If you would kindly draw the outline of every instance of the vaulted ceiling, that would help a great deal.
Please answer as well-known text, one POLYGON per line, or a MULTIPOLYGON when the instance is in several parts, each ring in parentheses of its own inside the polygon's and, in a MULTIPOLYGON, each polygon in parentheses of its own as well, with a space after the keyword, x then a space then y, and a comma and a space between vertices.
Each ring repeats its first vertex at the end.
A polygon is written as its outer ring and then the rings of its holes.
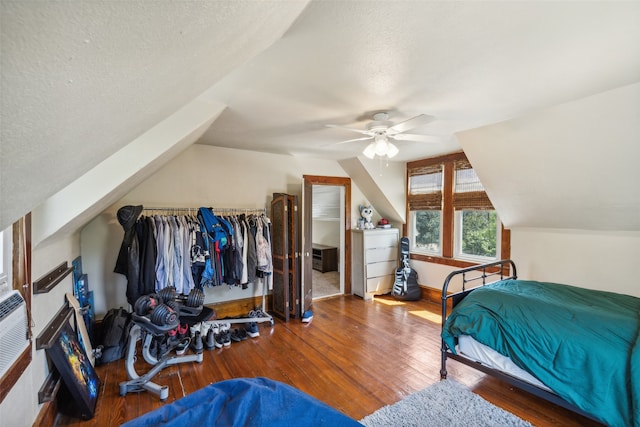
MULTIPOLYGON (((459 150, 457 134, 523 116, 640 81, 640 2, 585 2, 311 1, 119 2, 38 2, 4 1, 0 4, 1 125, 0 226, 5 226, 59 192, 154 129, 184 127, 178 135, 190 134, 197 143, 259 151, 345 160, 359 155, 367 142, 335 143, 360 136, 354 132, 324 126, 330 124, 363 129, 376 111, 386 111, 395 123, 423 113, 435 119, 411 132, 434 136, 435 143, 399 142, 398 162, 459 150), (193 123, 170 119, 186 108, 204 113, 200 121, 193 123)), ((134 185, 126 177, 113 186, 134 185)))

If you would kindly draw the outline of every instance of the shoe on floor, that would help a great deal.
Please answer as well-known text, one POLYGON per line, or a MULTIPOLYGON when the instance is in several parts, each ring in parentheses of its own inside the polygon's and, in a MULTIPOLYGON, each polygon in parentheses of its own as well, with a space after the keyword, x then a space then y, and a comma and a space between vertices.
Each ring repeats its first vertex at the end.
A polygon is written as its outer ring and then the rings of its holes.
POLYGON ((245 330, 248 336, 252 338, 258 337, 260 335, 259 332, 258 327, 256 322, 250 322, 245 328, 245 330))
POLYGON ((237 328, 232 331, 231 335, 231 339, 236 342, 238 342, 243 341, 248 339, 247 331, 245 329, 237 328))
POLYGON ((195 335, 192 339, 191 346, 193 352, 197 354, 199 354, 203 352, 203 341, 199 331, 195 331, 195 335))
POLYGON ((187 333, 189 330, 189 328, 187 324, 182 324, 178 326, 177 333, 177 337, 180 341, 181 340, 186 337, 187 333))
POLYGON ((176 345, 175 350, 176 351, 176 355, 180 356, 184 355, 186 351, 189 347, 191 340, 190 338, 186 337, 185 337, 176 345))
POLYGON ((313 312, 310 310, 308 310, 303 313, 301 321, 304 323, 310 323, 313 318, 313 312))
POLYGON ((221 332, 221 333, 223 340, 223 345, 226 347, 230 346, 231 342, 231 331, 228 329, 226 329, 221 332))
POLYGON ((211 350, 216 347, 215 342, 215 335, 214 330, 213 328, 209 328, 206 337, 205 343, 204 345, 207 350, 211 350))

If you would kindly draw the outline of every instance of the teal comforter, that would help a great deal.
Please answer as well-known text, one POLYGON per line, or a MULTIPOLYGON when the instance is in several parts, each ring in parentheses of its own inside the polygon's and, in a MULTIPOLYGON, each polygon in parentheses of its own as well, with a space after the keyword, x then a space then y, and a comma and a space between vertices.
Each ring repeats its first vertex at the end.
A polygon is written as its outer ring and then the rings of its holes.
POLYGON ((564 399, 611 426, 640 426, 640 299, 630 296, 551 283, 517 280, 505 280, 475 289, 454 309, 443 326, 442 337, 450 349, 455 352, 456 337, 465 334, 511 358, 513 362, 533 375, 564 399))

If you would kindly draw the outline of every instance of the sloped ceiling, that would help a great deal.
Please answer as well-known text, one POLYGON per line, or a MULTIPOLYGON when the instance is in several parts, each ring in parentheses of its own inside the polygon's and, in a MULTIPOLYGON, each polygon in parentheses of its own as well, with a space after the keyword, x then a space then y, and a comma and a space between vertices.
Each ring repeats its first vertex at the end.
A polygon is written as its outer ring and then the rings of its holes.
POLYGON ((4 1, 0 3, 1 59, 1 132, 2 150, 0 180, 0 224, 3 228, 76 179, 202 94, 231 70, 240 65, 281 37, 305 6, 307 2, 148 2, 144 1, 38 2, 4 1))
POLYGON ((640 166, 640 83, 639 83, 532 113, 525 117, 465 132, 458 135, 465 152, 478 174, 490 198, 507 227, 529 227, 613 231, 640 231, 640 166))
POLYGON ((391 121, 400 121, 425 112, 436 119, 413 132, 435 136, 438 144, 401 142, 397 161, 402 162, 458 150, 457 133, 511 119, 640 81, 640 2, 599 1, 594 2, 310 1, 220 1, 204 2, 149 2, 143 1, 41 2, 1 1, 0 6, 1 123, 0 226, 5 227, 195 100, 206 100, 227 106, 197 143, 291 155, 349 159, 359 154, 367 143, 334 144, 359 135, 352 132, 324 127, 331 124, 363 128, 375 111, 389 111, 391 121))
POLYGON ((532 111, 577 99, 638 81, 640 66, 640 2, 597 1, 593 2, 527 1, 499 2, 421 1, 312 1, 284 37, 215 85, 211 92, 228 107, 199 142, 207 144, 277 153, 345 159, 361 153, 369 141, 341 144, 337 142, 362 136, 346 130, 325 128, 328 123, 364 129, 375 111, 389 111, 391 121, 401 121, 422 113, 434 116, 435 120, 417 129, 413 133, 436 136, 439 142, 434 144, 399 142, 400 153, 394 160, 402 161, 418 159, 461 149, 453 135, 458 132, 525 115, 532 111))

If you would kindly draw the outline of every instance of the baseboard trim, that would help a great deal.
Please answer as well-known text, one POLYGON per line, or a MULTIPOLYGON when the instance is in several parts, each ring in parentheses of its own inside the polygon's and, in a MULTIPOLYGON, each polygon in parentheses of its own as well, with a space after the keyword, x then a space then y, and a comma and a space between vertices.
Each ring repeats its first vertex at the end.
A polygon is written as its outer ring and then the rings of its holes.
POLYGON ((440 304, 441 300, 442 291, 435 288, 433 288, 423 285, 419 285, 421 290, 422 296, 421 294, 422 299, 426 300, 430 302, 440 304))
POLYGON ((206 306, 214 310, 218 319, 229 317, 240 317, 247 316, 250 311, 260 307, 266 312, 271 305, 271 294, 265 296, 265 303, 267 307, 262 307, 262 296, 239 299, 229 301, 206 304, 206 306))
POLYGON ((52 400, 52 401, 44 403, 41 408, 36 419, 33 424, 33 427, 50 427, 54 426, 58 412, 57 400, 52 400))
MULTIPOLYGON (((440 305, 442 304, 442 290, 440 289, 430 287, 423 285, 419 285, 421 289, 421 296, 423 300, 440 305)), ((452 302, 449 298, 448 303, 448 310, 451 310, 451 304, 452 302)))

